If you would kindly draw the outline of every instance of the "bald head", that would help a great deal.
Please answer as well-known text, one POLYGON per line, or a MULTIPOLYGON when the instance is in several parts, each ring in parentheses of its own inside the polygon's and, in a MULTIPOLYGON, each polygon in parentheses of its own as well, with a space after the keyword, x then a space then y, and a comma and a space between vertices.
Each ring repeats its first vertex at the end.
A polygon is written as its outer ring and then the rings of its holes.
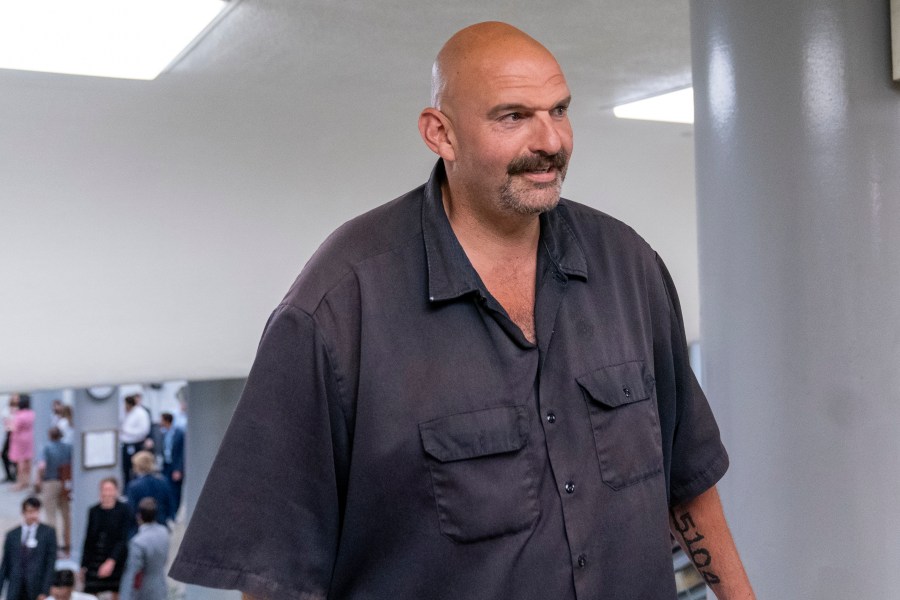
POLYGON ((478 85, 480 80, 490 72, 491 68, 509 61, 539 58, 556 62, 552 54, 540 43, 522 31, 508 24, 500 22, 484 22, 469 26, 459 31, 448 40, 438 54, 432 70, 431 102, 433 107, 445 111, 447 103, 451 102, 472 85, 478 85))
POLYGON ((419 116, 419 130, 427 146, 441 157, 446 170, 445 208, 451 204, 462 208, 483 222, 510 217, 530 219, 556 206, 572 146, 572 132, 568 117, 570 92, 559 64, 546 48, 525 33, 507 24, 496 22, 486 22, 467 27, 450 38, 438 54, 433 71, 432 106, 424 109, 419 116))

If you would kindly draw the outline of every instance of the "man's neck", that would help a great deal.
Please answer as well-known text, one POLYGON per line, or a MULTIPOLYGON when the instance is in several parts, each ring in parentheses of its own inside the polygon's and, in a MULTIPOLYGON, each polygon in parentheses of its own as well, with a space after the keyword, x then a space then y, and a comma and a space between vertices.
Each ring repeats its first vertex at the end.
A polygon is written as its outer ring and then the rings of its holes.
POLYGON ((511 320, 519 327, 526 339, 534 343, 536 339, 534 312, 537 251, 540 235, 540 223, 538 215, 504 215, 497 212, 472 210, 472 205, 460 200, 459 196, 454 198, 446 184, 442 187, 444 207, 454 233, 472 265, 492 296, 503 306, 511 320))

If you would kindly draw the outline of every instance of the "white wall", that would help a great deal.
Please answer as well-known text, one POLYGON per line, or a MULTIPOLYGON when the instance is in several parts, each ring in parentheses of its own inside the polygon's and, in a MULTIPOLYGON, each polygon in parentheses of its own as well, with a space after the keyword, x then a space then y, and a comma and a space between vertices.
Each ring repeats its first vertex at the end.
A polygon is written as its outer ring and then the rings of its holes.
POLYGON ((245 377, 266 318, 312 252, 333 228, 353 216, 399 195, 425 181, 435 159, 419 138, 415 118, 428 101, 432 59, 451 32, 479 20, 502 19, 524 28, 556 52, 572 89, 576 148, 565 194, 624 218, 660 250, 681 288, 690 338, 696 338, 696 267, 691 127, 614 121, 609 107, 615 102, 690 84, 688 10, 684 2, 604 0, 585 7, 531 2, 513 5, 468 1, 437 5, 410 1, 348 4, 298 0, 242 2, 180 62, 153 82, 0 71, 0 391, 77 388, 94 384, 245 377))
MULTIPOLYGON (((372 114, 354 114, 328 141, 306 139, 301 123, 277 131, 264 122, 233 123, 213 105, 208 113, 191 112, 186 98, 179 114, 155 113, 154 93, 111 95, 85 87, 80 102, 63 107, 37 87, 32 101, 48 104, 47 119, 14 118, 3 127, 30 128, 35 132, 26 146, 4 152, 8 174, 26 162, 41 161, 52 178, 8 178, 0 184, 0 278, 4 290, 0 306, 0 391, 77 387, 95 384, 244 377, 248 371, 265 319, 319 243, 336 225, 425 181, 434 160, 419 138, 414 123, 421 100, 413 98, 395 107, 371 107, 372 114), (102 131, 103 143, 94 145, 93 170, 71 170, 69 159, 82 150, 78 141, 102 131), (201 122, 202 137, 180 135, 178 124, 183 118, 201 122), (156 127, 128 119, 134 110, 149 112, 156 127), (219 150, 228 143, 241 154, 219 150)), ((661 252, 680 287, 690 340, 697 337, 696 251, 691 127, 622 121, 575 103, 572 112, 577 144, 564 195, 607 211, 631 224, 661 252)))

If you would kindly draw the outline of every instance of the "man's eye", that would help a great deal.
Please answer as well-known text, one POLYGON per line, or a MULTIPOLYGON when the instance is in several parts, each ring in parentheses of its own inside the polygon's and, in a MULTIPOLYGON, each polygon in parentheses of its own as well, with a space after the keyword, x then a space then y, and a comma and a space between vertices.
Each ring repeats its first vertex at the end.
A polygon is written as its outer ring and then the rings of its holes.
POLYGON ((558 117, 562 117, 566 115, 567 113, 568 107, 562 106, 554 109, 554 115, 558 117))
POLYGON ((515 122, 521 120, 523 117, 521 113, 511 113, 507 114, 502 118, 504 119, 502 120, 515 122))

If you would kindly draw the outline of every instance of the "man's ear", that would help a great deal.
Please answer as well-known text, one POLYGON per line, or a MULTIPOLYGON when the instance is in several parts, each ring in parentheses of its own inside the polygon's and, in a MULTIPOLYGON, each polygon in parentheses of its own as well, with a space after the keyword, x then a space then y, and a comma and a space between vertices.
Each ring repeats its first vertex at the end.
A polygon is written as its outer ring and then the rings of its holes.
POLYGON ((455 142, 452 130, 452 126, 446 115, 437 109, 429 107, 424 109, 419 116, 418 125, 421 136, 428 147, 446 161, 455 161, 455 142))

